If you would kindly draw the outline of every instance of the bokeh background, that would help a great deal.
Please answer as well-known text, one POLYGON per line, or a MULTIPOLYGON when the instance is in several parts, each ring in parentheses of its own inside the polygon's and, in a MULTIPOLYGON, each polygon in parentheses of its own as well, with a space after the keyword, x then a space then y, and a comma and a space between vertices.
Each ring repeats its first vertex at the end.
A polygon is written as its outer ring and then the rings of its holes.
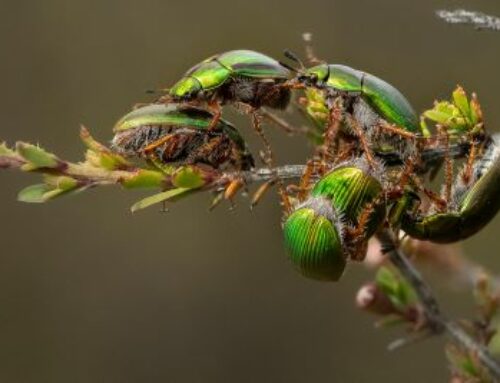
MULTIPOLYGON (((127 208, 144 193, 102 188, 40 206, 16 203, 16 191, 36 180, 32 175, 2 172, 0 182, 0 382, 361 382, 443 382, 448 376, 443 349, 444 339, 430 339, 394 353, 386 352, 386 344, 402 333, 392 330, 374 330, 374 318, 357 311, 352 301, 358 286, 373 274, 361 266, 353 266, 338 284, 324 284, 304 279, 291 268, 283 250, 276 197, 270 194, 252 214, 243 199, 234 213, 224 207, 208 214, 208 196, 201 195, 178 204, 166 215, 154 208, 132 215, 127 208)), ((500 33, 475 31, 468 27, 446 25, 434 16, 434 9, 464 7, 500 15, 500 5, 497 1, 321 0, 274 2, 265 0, 241 1, 130 1, 48 0, 25 2, 3 1, 0 16, 0 116, 0 137, 11 143, 20 139, 42 144, 65 158, 79 160, 83 149, 78 137, 79 123, 87 125, 98 139, 110 140, 112 124, 135 103, 151 99, 143 91, 171 85, 189 66, 214 53, 237 48, 251 48, 279 58, 284 47, 302 53, 301 32, 313 32, 317 54, 331 62, 344 63, 376 74, 397 86, 420 112, 436 98, 447 97, 458 82, 479 94, 490 129, 499 129, 500 33)), ((498 218, 483 231, 463 244, 466 254, 499 272, 498 218)), ((472 300, 469 291, 451 290, 437 277, 430 278, 446 310, 456 317, 471 314, 472 300)), ((304 162, 309 150, 302 140, 268 129, 280 163, 304 162)), ((255 150, 260 145, 248 127, 248 119, 229 113, 255 150)))

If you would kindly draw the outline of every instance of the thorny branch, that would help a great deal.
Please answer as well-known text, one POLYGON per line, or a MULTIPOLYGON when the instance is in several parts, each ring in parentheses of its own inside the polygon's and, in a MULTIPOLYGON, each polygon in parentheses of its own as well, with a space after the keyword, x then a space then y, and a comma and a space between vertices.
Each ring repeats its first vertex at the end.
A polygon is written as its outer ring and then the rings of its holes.
POLYGON ((387 229, 378 234, 378 238, 382 245, 383 250, 389 258, 391 262, 411 285, 417 294, 424 311, 430 330, 435 334, 440 334, 444 332, 463 348, 467 350, 472 354, 476 355, 481 362, 488 370, 493 377, 500 380, 500 364, 488 351, 485 347, 477 342, 472 338, 457 324, 447 319, 441 310, 437 301, 428 285, 422 278, 420 274, 397 246, 396 241, 392 233, 387 229))
POLYGON ((462 9, 452 10, 454 11, 444 10, 440 10, 436 11, 436 15, 443 20, 448 23, 453 24, 464 24, 471 25, 477 29, 485 29, 497 31, 500 31, 500 18, 480 12, 470 11, 462 9))

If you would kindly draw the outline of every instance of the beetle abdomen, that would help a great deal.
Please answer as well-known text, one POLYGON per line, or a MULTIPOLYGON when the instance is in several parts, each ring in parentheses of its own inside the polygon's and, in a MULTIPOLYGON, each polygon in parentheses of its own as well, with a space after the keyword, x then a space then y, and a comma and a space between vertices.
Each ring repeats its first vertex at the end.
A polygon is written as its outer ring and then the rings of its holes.
POLYGON ((259 108, 265 106, 275 109, 284 109, 289 105, 291 98, 291 90, 272 81, 260 81, 243 77, 235 77, 228 83, 227 87, 221 88, 221 96, 226 101, 238 101, 250 105, 255 108, 259 108))
POLYGON ((135 110, 123 117, 116 125, 114 129, 115 133, 112 143, 113 150, 125 156, 158 160, 164 163, 204 163, 216 168, 229 164, 240 170, 247 170, 254 166, 253 158, 249 151, 243 138, 231 124, 221 118, 215 128, 208 130, 214 115, 205 110, 179 104, 153 104, 135 110))
POLYGON ((152 126, 143 126, 138 128, 117 132, 113 138, 112 143, 112 149, 121 154, 127 156, 135 156, 151 143, 155 141, 169 133, 172 127, 150 125, 152 126))

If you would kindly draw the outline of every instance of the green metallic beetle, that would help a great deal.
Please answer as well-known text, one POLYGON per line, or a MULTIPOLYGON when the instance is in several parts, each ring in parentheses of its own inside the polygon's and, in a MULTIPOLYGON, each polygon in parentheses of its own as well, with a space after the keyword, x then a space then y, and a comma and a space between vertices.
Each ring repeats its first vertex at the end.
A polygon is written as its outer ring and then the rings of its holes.
POLYGON ((466 184, 459 175, 453 189, 452 200, 447 212, 424 215, 418 212, 419 198, 414 192, 407 192, 403 199, 395 207, 403 211, 400 228, 410 236, 418 239, 441 243, 450 243, 465 239, 475 234, 485 227, 496 215, 500 207, 500 137, 496 134, 481 158, 475 163, 470 181, 466 184))
MULTIPOLYGON (((314 101, 313 109, 321 99, 313 90, 322 90, 326 92, 325 107, 329 97, 343 96, 347 101, 346 109, 352 113, 354 117, 363 123, 367 128, 376 124, 380 118, 405 130, 410 133, 419 134, 421 130, 418 117, 409 102, 395 87, 383 80, 366 72, 360 71, 344 65, 334 64, 321 64, 308 69, 304 73, 299 75, 297 80, 309 88, 314 88, 309 97, 314 101), (376 115, 368 112, 373 111, 376 115)), ((312 113, 313 117, 317 118, 318 114, 312 113)))
POLYGON ((289 88, 281 85, 291 78, 291 72, 277 61, 261 53, 249 50, 234 50, 213 56, 203 61, 187 71, 183 78, 176 83, 169 91, 170 97, 176 101, 188 101, 199 100, 208 102, 214 107, 220 109, 220 104, 239 102, 250 106, 255 109, 266 106, 283 110, 289 103, 291 95, 289 88))
POLYGON ((113 149, 122 155, 139 157, 152 160, 157 160, 162 164, 175 163, 191 164, 202 163, 217 168, 227 165, 240 170, 247 170, 254 167, 254 160, 248 149, 244 140, 236 129, 228 121, 220 120, 214 129, 208 130, 214 115, 200 108, 171 103, 169 104, 153 104, 137 109, 126 115, 118 121, 114 128, 115 135, 112 142, 113 149))
POLYGON ((285 245, 291 261, 303 275, 314 279, 335 281, 340 278, 345 268, 347 259, 362 260, 366 253, 367 241, 381 225, 385 217, 384 194, 380 174, 374 174, 363 159, 337 167, 318 181, 313 188, 308 199, 297 207, 286 220, 284 226, 285 245))
POLYGON ((383 80, 370 74, 344 65, 334 64, 322 64, 306 69, 300 61, 292 54, 287 56, 299 62, 303 69, 299 71, 295 81, 305 87, 305 96, 302 100, 305 107, 305 111, 315 124, 316 128, 309 135, 312 140, 317 143, 323 139, 323 134, 330 120, 330 115, 335 102, 339 97, 342 101, 342 110, 345 114, 342 125, 342 132, 349 137, 362 137, 363 149, 384 152, 394 150, 405 152, 412 147, 408 139, 428 134, 420 126, 418 116, 406 98, 395 87, 383 80), (364 141, 365 135, 369 138, 370 148, 364 141))

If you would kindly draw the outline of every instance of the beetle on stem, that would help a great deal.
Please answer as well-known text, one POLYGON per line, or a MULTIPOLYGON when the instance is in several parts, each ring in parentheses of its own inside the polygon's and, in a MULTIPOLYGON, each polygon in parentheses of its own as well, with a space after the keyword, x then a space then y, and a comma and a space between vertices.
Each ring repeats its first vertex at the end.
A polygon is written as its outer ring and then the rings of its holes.
POLYGON ((401 229, 410 236, 418 239, 441 243, 449 243, 458 241, 468 238, 481 230, 495 217, 500 208, 500 154, 500 141, 498 137, 490 142, 482 156, 475 161, 471 176, 468 180, 463 177, 466 169, 458 176, 453 187, 451 201, 446 205, 446 210, 427 214, 418 211, 419 201, 418 195, 413 192, 407 192, 401 200, 399 209, 404 205, 400 219, 401 229))
POLYGON ((210 127, 214 128, 221 116, 221 106, 225 104, 232 104, 253 115, 253 123, 258 135, 262 138, 267 150, 267 164, 272 163, 272 154, 270 146, 263 134, 257 114, 259 109, 263 107, 269 107, 275 109, 284 109, 288 106, 291 96, 290 87, 284 85, 291 77, 291 71, 274 59, 261 53, 249 50, 234 50, 213 56, 194 66, 170 89, 168 95, 160 100, 173 100, 177 102, 200 103, 206 103, 214 115, 210 127))
POLYGON ((344 164, 337 167, 320 179, 314 186, 306 200, 298 205, 285 221, 284 228, 285 244, 291 260, 304 275, 314 279, 335 281, 340 278, 345 268, 347 260, 362 260, 366 253, 367 241, 381 225, 385 219, 384 192, 379 173, 372 170, 365 159, 359 159, 344 164))

